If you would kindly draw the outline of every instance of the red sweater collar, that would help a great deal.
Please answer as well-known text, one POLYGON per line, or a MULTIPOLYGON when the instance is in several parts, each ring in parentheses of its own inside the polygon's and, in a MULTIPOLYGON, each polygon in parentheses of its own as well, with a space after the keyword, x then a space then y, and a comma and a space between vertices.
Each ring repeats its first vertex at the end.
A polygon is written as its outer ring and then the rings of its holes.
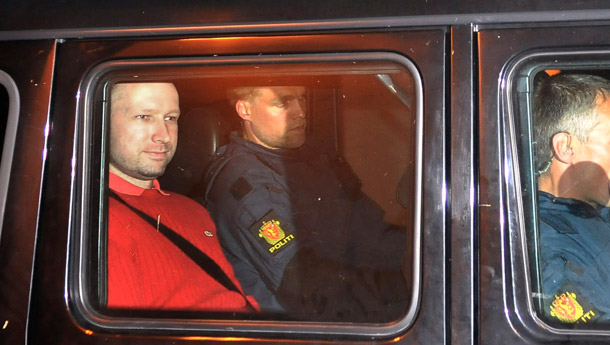
MULTIPOLYGON (((132 184, 124 179, 115 174, 111 172, 109 174, 109 187, 113 190, 119 193, 129 195, 135 196, 139 196, 143 194, 146 189, 140 187, 132 184)), ((162 190, 161 191, 160 185, 157 179, 153 180, 153 185, 151 189, 157 190, 160 194, 165 195, 170 195, 162 190)))

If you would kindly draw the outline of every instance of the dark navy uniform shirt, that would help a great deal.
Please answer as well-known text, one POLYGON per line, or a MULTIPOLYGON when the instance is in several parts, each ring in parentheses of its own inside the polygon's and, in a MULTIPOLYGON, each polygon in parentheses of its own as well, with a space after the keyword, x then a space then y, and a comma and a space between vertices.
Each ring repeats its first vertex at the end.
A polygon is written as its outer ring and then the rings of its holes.
POLYGON ((610 317, 610 237, 609 208, 597 209, 582 201, 555 197, 551 194, 539 191, 540 241, 544 314, 549 320, 564 323, 583 324, 601 321, 607 321, 610 317))
POLYGON ((283 276, 286 266, 300 249, 306 247, 315 249, 318 255, 361 267, 400 270, 406 239, 404 232, 389 231, 389 225, 383 221, 384 213, 378 205, 360 191, 359 181, 346 163, 332 159, 307 144, 297 149, 269 149, 244 139, 234 132, 231 136, 231 144, 221 147, 207 175, 206 205, 218 228, 219 238, 229 260, 233 266, 237 277, 246 293, 255 297, 263 311, 284 311, 275 295, 283 276))

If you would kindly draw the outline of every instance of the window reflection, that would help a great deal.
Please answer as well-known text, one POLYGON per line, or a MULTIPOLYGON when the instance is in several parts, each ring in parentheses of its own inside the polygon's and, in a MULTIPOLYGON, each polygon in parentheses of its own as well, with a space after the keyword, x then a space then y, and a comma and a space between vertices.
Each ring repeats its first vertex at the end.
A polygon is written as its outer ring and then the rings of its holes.
POLYGON ((534 279, 541 293, 539 308, 547 322, 562 327, 587 327, 591 324, 607 322, 610 308, 605 291, 610 275, 607 264, 610 260, 610 188, 610 82, 599 73, 584 71, 553 71, 537 75, 533 103, 535 164, 536 168, 538 220, 537 241, 531 239, 534 256, 539 262, 534 279))
MULTIPOLYGON (((297 64, 280 68, 238 67, 162 68, 138 71, 138 83, 159 83, 174 86, 179 96, 179 115, 175 152, 163 172, 150 177, 162 193, 181 194, 202 205, 209 211, 216 227, 199 234, 215 238, 222 248, 222 259, 230 263, 228 271, 239 291, 255 300, 252 310, 222 314, 223 310, 212 308, 163 307, 158 304, 140 305, 123 300, 131 298, 112 282, 117 265, 111 265, 116 227, 112 208, 117 206, 113 195, 109 199, 108 233, 103 226, 97 236, 103 245, 96 256, 97 299, 101 309, 112 315, 151 316, 150 311, 163 311, 168 317, 191 317, 196 310, 198 319, 212 312, 214 317, 380 323, 399 320, 406 315, 412 298, 413 251, 416 142, 416 86, 412 75, 398 64, 383 62, 368 62, 358 65, 342 63, 297 64), (113 296, 122 297, 120 307, 112 303, 113 296)), ((121 70, 97 90, 109 100, 109 155, 105 166, 110 168, 110 189, 116 194, 114 180, 126 170, 116 170, 119 158, 115 153, 135 145, 114 145, 116 128, 120 122, 113 112, 112 90, 123 84, 134 84, 129 73, 121 70)), ((152 142, 161 142, 159 133, 170 127, 160 122, 150 136, 152 142)), ((143 255, 152 246, 139 246, 143 241, 132 241, 131 252, 143 255)), ((136 119, 154 119, 156 115, 137 111, 136 119)), ((206 267, 200 266, 187 275, 209 274, 206 267)), ((131 141, 145 130, 139 128, 128 137, 131 141)), ((121 260, 135 260, 132 255, 121 260)))

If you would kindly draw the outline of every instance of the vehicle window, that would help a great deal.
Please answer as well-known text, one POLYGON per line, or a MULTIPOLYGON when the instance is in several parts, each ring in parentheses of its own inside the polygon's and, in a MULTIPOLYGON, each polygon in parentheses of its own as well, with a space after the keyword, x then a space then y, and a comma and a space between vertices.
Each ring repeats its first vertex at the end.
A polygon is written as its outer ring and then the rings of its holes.
POLYGON ((523 97, 516 104, 521 114, 516 127, 524 137, 518 145, 520 152, 521 175, 527 245, 526 255, 529 263, 529 280, 532 293, 532 307, 538 318, 555 329, 592 330, 607 329, 609 305, 605 297, 609 274, 607 268, 610 258, 608 248, 610 241, 609 194, 610 158, 610 102, 609 70, 567 67, 564 63, 534 68, 529 77, 530 86, 527 98, 523 97))
POLYGON ((12 78, 6 73, 0 70, 0 162, 0 235, 1 235, 7 189, 8 189, 9 181, 17 124, 17 120, 19 108, 18 90, 12 78))
MULTIPOLYGON (((284 322, 317 321, 304 332, 326 328, 325 332, 364 335, 385 324, 388 337, 413 322, 419 293, 419 263, 414 246, 419 235, 420 150, 422 105, 421 82, 413 65, 406 59, 390 54, 323 57, 303 57, 297 61, 246 59, 238 64, 220 60, 113 62, 101 66, 87 79, 82 116, 81 196, 79 207, 86 211, 73 238, 78 248, 71 260, 70 287, 77 304, 77 320, 93 320, 104 330, 164 329, 172 325, 187 332, 223 330, 213 320, 239 324, 241 332, 261 330, 286 332, 284 322), (269 328, 268 320, 277 321, 277 329, 269 328)), ((297 323, 290 323, 290 332, 300 329, 297 323)))
POLYGON ((0 127, 0 142, 3 146, 6 127, 6 122, 8 118, 9 101, 8 92, 4 86, 0 84, 0 120, 1 118, 0 127))

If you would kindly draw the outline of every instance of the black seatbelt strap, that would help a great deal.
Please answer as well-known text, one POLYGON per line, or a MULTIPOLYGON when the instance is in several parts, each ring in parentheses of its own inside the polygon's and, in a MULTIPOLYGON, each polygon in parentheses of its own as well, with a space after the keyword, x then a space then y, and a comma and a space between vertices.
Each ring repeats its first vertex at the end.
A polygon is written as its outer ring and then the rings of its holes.
POLYGON ((206 254, 182 236, 162 223, 129 204, 113 191, 109 189, 109 195, 126 206, 132 211, 152 226, 168 239, 194 262, 205 272, 222 285, 229 290, 241 294, 250 308, 255 309, 244 294, 233 282, 216 262, 206 254))

